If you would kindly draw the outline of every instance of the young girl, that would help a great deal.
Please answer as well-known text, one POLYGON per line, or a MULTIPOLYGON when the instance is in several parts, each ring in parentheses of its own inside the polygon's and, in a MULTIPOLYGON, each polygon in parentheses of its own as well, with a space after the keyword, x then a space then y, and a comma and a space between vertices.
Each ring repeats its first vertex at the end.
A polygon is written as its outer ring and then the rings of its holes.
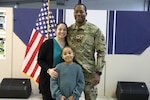
POLYGON ((56 99, 57 100, 79 100, 79 96, 80 97, 82 92, 84 88, 84 76, 82 71, 81 66, 74 62, 73 61, 74 55, 73 50, 69 47, 65 47, 62 52, 62 57, 64 60, 65 61, 57 65, 56 66, 56 70, 58 74, 58 78, 51 78, 50 81, 51 81, 50 84, 51 94, 52 92, 52 97, 56 99))

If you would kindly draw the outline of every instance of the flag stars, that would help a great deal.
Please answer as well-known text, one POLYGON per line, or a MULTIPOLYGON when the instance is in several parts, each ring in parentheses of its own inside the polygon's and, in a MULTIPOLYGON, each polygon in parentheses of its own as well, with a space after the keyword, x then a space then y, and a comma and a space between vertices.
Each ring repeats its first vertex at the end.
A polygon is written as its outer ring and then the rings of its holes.
POLYGON ((42 13, 42 16, 44 16, 44 13, 42 13))
POLYGON ((52 29, 52 32, 55 32, 55 29, 52 29))
POLYGON ((54 19, 54 17, 55 16, 51 15, 51 18, 54 19))
POLYGON ((39 25, 42 25, 42 22, 39 22, 39 25))
POLYGON ((36 30, 39 30, 39 27, 36 27, 36 30))
POLYGON ((45 9, 44 7, 44 11, 47 11, 46 7, 45 9))
POLYGON ((45 20, 44 16, 43 18, 42 16, 42 20, 45 20))
POLYGON ((47 17, 48 13, 47 12, 44 13, 47 17))
POLYGON ((43 22, 43 26, 44 25, 47 23, 43 22))
POLYGON ((43 25, 43 27, 46 31, 47 26, 48 25, 43 25))
POLYGON ((50 37, 56 36, 55 35, 56 20, 55 17, 51 11, 49 13, 48 10, 48 4, 44 4, 42 10, 41 8, 41 13, 39 15, 39 19, 38 19, 36 24, 36 28, 40 33, 44 35, 48 33, 50 37), (47 27, 48 23, 50 26, 50 27, 47 27), (47 28, 49 28, 49 30, 47 30, 47 28), (49 19, 48 17, 49 14, 49 19), (49 34, 48 32, 49 31, 49 34))
POLYGON ((44 32, 42 29, 41 31, 42 35, 44 32))
POLYGON ((43 28, 41 25, 40 29, 42 30, 43 28))
POLYGON ((54 24, 51 24, 51 27, 54 28, 54 24))
POLYGON ((40 23, 36 22, 36 26, 39 26, 39 24, 40 23))
POLYGON ((39 18, 39 21, 41 21, 41 18, 39 18))

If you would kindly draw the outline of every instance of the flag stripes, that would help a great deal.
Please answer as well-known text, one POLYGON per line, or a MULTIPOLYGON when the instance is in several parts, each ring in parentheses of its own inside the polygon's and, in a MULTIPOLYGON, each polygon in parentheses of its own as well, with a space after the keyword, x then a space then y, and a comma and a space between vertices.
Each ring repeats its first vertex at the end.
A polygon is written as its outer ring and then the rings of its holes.
POLYGON ((24 66, 26 67, 23 67, 22 72, 26 73, 27 75, 32 77, 33 79, 34 77, 36 82, 38 82, 38 79, 35 78, 40 77, 39 76, 40 68, 38 64, 37 63, 37 57, 38 51, 45 38, 43 35, 39 34, 39 32, 37 30, 33 29, 32 35, 30 41, 29 40, 29 45, 27 45, 27 48, 24 60, 23 65, 24 66))

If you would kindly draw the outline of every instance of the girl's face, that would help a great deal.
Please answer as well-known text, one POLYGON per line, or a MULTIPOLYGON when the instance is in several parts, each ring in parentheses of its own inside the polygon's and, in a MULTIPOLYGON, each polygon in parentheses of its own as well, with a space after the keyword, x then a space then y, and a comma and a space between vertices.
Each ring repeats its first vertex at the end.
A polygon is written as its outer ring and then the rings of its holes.
POLYGON ((67 28, 65 24, 62 23, 58 25, 55 32, 56 33, 56 37, 61 38, 65 38, 67 34, 67 28))
POLYGON ((62 58, 64 59, 65 63, 69 64, 73 62, 74 54, 71 48, 67 47, 65 47, 62 52, 62 58))

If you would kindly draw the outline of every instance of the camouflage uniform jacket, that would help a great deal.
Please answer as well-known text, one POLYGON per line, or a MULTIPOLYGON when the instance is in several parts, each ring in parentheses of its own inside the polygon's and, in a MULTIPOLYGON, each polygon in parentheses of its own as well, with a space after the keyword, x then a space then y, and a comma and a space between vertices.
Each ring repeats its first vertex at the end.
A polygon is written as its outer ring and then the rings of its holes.
POLYGON ((104 36, 103 35, 99 28, 93 24, 88 22, 85 23, 85 24, 80 27, 76 26, 76 24, 73 24, 69 27, 68 32, 67 38, 68 44, 74 50, 75 54, 75 61, 81 65, 83 69, 83 71, 88 73, 101 72, 103 68, 105 63, 104 59, 106 47, 104 46, 106 45, 104 36), (96 58, 98 60, 95 60, 95 56, 96 58), (96 51, 97 53, 94 52, 96 51))

